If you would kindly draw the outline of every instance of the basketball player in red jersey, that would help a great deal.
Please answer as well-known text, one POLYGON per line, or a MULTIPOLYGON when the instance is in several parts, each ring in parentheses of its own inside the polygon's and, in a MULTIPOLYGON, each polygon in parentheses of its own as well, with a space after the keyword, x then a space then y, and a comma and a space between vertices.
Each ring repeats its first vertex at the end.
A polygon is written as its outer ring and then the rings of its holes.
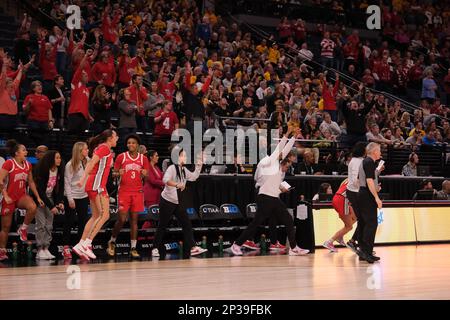
POLYGON ((337 192, 333 197, 332 201, 332 205, 339 215, 339 217, 344 223, 344 227, 338 231, 328 240, 324 242, 323 246, 328 249, 332 252, 337 252, 337 250, 333 244, 336 240, 340 245, 346 246, 346 245, 343 239, 344 235, 352 230, 353 226, 357 219, 355 214, 347 198, 346 193, 347 189, 348 179, 345 179, 341 184, 337 192))
POLYGON ((114 172, 116 176, 120 176, 120 182, 118 192, 119 216, 115 224, 110 241, 108 243, 108 247, 107 252, 109 256, 115 256, 115 242, 126 220, 129 212, 130 214, 130 229, 131 249, 130 254, 132 258, 138 259, 140 256, 136 249, 138 230, 138 214, 144 211, 144 204, 143 181, 142 179, 148 175, 149 165, 149 161, 144 155, 139 153, 140 139, 137 135, 132 134, 126 138, 127 152, 122 153, 116 158, 114 166, 114 172))
POLYGON ((0 208, 1 221, 0 242, 0 261, 8 259, 6 252, 6 246, 15 208, 26 209, 26 214, 23 225, 17 231, 22 241, 27 241, 27 230, 28 226, 34 218, 37 207, 35 202, 27 193, 27 183, 37 200, 40 206, 45 206, 38 194, 31 170, 32 166, 26 159, 27 151, 24 145, 18 143, 14 140, 9 140, 7 144, 11 157, 5 162, 0 170, 0 197, 1 201, 0 208))
POLYGON ((82 237, 77 245, 73 249, 76 254, 87 260, 96 258, 92 250, 92 242, 95 237, 102 227, 109 219, 110 214, 109 209, 109 196, 106 189, 107 180, 113 163, 113 157, 111 149, 116 146, 118 138, 116 131, 109 129, 91 139, 88 149, 93 150, 93 155, 86 167, 84 175, 78 183, 79 188, 84 186, 89 198, 92 214, 84 229, 82 237))

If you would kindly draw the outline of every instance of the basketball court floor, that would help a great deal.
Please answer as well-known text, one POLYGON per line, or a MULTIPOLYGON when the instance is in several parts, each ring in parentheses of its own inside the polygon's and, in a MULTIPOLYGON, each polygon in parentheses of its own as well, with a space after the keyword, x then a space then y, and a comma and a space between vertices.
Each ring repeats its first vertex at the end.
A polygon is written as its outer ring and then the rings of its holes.
POLYGON ((13 267, 7 264, 0 264, 0 299, 72 299, 76 300, 91 299, 181 299, 200 300, 217 299, 250 300, 308 299, 450 299, 450 244, 411 245, 375 247, 376 253, 382 258, 381 262, 371 265, 360 261, 349 249, 343 248, 337 253, 330 253, 324 249, 319 249, 313 254, 298 257, 283 255, 275 255, 210 258, 194 257, 189 260, 152 260, 80 264, 72 265, 62 263, 38 262, 36 266, 26 267, 13 267))

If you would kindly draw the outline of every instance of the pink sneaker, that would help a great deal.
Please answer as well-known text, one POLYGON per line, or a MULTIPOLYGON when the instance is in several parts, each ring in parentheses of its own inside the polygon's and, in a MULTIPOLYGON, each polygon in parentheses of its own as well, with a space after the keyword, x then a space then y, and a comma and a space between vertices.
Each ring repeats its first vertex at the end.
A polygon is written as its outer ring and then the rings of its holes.
POLYGON ((233 245, 231 247, 231 251, 234 255, 238 256, 242 256, 243 254, 241 250, 241 246, 240 246, 235 243, 233 243, 233 245))
POLYGON ((207 252, 209 250, 196 246, 191 249, 191 255, 194 256, 207 252))
POLYGON ((24 227, 19 227, 19 230, 18 228, 17 232, 19 236, 21 241, 23 242, 27 241, 27 229, 23 228, 24 227))
POLYGON ((84 247, 84 252, 88 257, 92 259, 96 259, 96 257, 92 250, 92 246, 90 245, 91 246, 84 247))
POLYGON ((323 244, 323 248, 324 247, 328 249, 332 252, 338 252, 338 251, 334 246, 332 242, 327 240, 327 242, 326 240, 323 244))
POLYGON ((70 247, 66 245, 67 246, 64 246, 62 254, 64 259, 66 260, 67 259, 72 259, 72 255, 71 252, 70 247))
POLYGON ((73 247, 73 251, 82 259, 89 261, 90 260, 88 256, 85 254, 81 244, 79 242, 77 245, 73 247))
POLYGON ((297 246, 293 249, 290 249, 289 251, 289 255, 292 256, 300 256, 307 255, 309 252, 309 250, 305 249, 303 249, 297 246))
POLYGON ((259 250, 259 248, 254 242, 254 241, 247 240, 242 246, 248 249, 253 250, 259 250))

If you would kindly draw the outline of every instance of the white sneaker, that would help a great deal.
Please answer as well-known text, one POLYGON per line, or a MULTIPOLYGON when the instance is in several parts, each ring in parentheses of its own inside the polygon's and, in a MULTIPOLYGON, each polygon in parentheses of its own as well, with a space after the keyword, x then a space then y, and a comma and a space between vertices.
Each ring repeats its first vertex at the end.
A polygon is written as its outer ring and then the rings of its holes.
POLYGON ((92 246, 82 246, 84 250, 84 252, 88 257, 92 259, 96 259, 96 257, 92 250, 92 246))
POLYGON ((37 254, 36 257, 37 260, 47 260, 49 259, 44 249, 40 249, 37 254))
POLYGON ((231 247, 231 251, 234 255, 238 256, 242 256, 243 254, 241 250, 241 246, 240 246, 235 243, 233 243, 233 245, 231 247))
POLYGON ((73 251, 81 258, 86 260, 90 260, 88 256, 84 253, 84 249, 80 242, 77 245, 73 247, 73 251))
POLYGON ((46 254, 48 259, 51 260, 55 259, 56 257, 50 253, 48 249, 44 249, 45 254, 46 254))
POLYGON ((155 249, 152 249, 152 256, 155 257, 160 257, 159 250, 157 248, 153 248, 155 249))
POLYGON ((201 248, 201 247, 196 246, 191 249, 191 255, 193 256, 198 255, 204 253, 208 251, 208 249, 201 248))
POLYGON ((300 248, 301 247, 296 246, 294 249, 290 249, 289 251, 289 255, 292 256, 298 256, 307 255, 309 252, 309 250, 300 248))

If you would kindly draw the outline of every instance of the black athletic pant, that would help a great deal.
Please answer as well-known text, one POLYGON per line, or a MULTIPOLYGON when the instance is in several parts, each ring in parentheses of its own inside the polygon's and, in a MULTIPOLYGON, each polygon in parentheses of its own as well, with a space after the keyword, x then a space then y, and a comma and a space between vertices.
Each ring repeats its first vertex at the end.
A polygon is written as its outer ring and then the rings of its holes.
POLYGON ((368 255, 372 255, 378 222, 377 217, 377 205, 375 200, 369 189, 361 187, 358 200, 361 205, 360 210, 361 219, 364 223, 363 227, 361 230, 361 241, 359 242, 359 246, 362 252, 368 255))
POLYGON ((264 194, 259 194, 257 197, 257 211, 254 219, 244 231, 236 241, 236 244, 241 245, 248 239, 253 238, 258 226, 262 224, 265 220, 271 216, 275 216, 277 221, 281 222, 282 224, 286 226, 286 230, 291 248, 296 247, 295 232, 294 227, 293 220, 289 214, 285 205, 280 199, 276 197, 272 197, 264 194))
MULTIPOLYGON (((269 233, 271 244, 275 245, 278 241, 278 236, 277 221, 276 216, 272 215, 269 218, 269 233)), ((259 191, 260 188, 258 186, 255 191, 256 193, 256 198, 258 197, 259 191)))
POLYGON ((184 209, 179 205, 168 201, 161 197, 159 207, 160 211, 159 216, 159 224, 156 232, 154 241, 153 248, 157 248, 160 252, 164 252, 163 239, 168 225, 173 214, 177 219, 181 225, 184 238, 183 249, 188 252, 190 252, 191 248, 195 246, 195 242, 193 236, 192 226, 188 216, 185 209, 184 209))
POLYGON ((361 210, 357 192, 353 192, 348 190, 346 192, 347 197, 356 216, 357 220, 357 227, 352 237, 352 241, 353 239, 359 243, 361 236, 361 229, 362 231, 364 225, 364 221, 361 219, 360 212, 361 210))
POLYGON ((71 234, 71 230, 74 224, 76 215, 78 217, 77 221, 78 227, 78 235, 77 240, 81 239, 87 219, 89 202, 89 198, 88 197, 81 199, 74 199, 76 208, 75 209, 71 209, 68 203, 67 198, 65 198, 65 212, 63 234, 63 245, 70 245, 71 234))

